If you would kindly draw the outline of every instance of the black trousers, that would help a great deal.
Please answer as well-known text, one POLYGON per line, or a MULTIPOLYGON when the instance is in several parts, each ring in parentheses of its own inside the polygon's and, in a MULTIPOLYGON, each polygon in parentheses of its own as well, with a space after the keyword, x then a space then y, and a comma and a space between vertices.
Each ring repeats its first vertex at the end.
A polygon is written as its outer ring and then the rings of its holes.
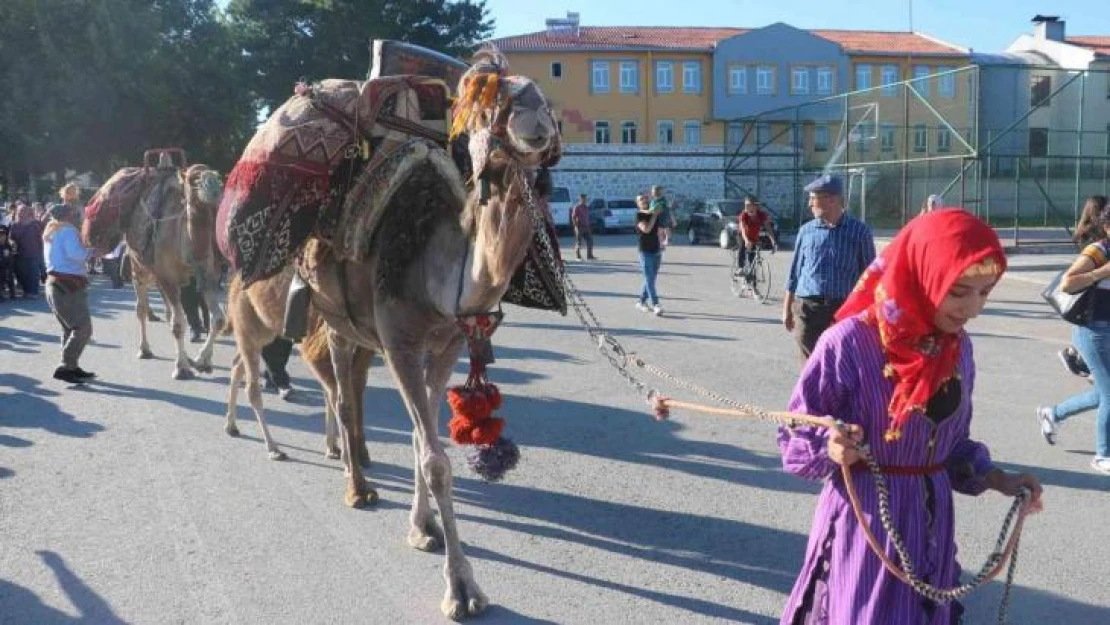
POLYGON ((196 278, 192 277, 188 283, 180 289, 181 301, 190 329, 195 333, 207 332, 209 330, 210 316, 206 303, 198 291, 196 278))
POLYGON ((808 359, 814 348, 821 334, 833 324, 835 314, 843 303, 844 299, 822 298, 806 298, 796 298, 793 303, 793 311, 795 319, 795 337, 804 358, 808 359))
POLYGON ((265 367, 265 376, 279 388, 286 388, 290 386, 290 378, 286 369, 293 347, 293 342, 283 337, 279 336, 263 348, 261 354, 265 367))

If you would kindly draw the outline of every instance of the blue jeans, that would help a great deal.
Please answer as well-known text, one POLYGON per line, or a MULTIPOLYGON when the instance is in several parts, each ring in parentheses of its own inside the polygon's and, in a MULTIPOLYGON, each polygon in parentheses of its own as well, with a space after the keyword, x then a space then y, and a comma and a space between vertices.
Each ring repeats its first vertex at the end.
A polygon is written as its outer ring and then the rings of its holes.
POLYGON ((644 285, 641 292, 640 298, 640 302, 643 303, 650 301, 653 306, 658 305, 659 301, 658 295, 656 291, 656 280, 659 270, 662 257, 662 253, 642 252, 639 253, 640 259, 640 264, 644 278, 644 285))
POLYGON ((1100 457, 1110 457, 1110 321, 1096 321, 1087 326, 1078 326, 1073 329, 1073 343, 1089 367, 1094 384, 1092 390, 1074 395, 1053 407, 1053 413, 1057 421, 1061 422, 1079 413, 1097 409, 1096 424, 1096 455, 1100 457))
POLYGON ((16 257, 16 277, 25 294, 30 295, 38 295, 40 291, 40 278, 42 271, 44 260, 38 257, 21 254, 16 257))

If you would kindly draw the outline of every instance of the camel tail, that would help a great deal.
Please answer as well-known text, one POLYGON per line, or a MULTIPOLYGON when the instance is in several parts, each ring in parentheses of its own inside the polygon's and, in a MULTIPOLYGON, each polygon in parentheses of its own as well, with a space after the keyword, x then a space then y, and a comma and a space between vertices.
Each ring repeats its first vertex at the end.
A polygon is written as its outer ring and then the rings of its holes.
POLYGON ((316 362, 330 360, 329 350, 327 338, 327 327, 321 315, 313 315, 311 330, 302 342, 300 348, 303 356, 307 361, 316 362))

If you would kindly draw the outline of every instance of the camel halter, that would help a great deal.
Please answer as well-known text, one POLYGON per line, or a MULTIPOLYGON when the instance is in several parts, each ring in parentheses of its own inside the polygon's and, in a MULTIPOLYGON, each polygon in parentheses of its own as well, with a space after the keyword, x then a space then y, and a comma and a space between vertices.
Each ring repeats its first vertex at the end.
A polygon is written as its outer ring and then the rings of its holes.
MULTIPOLYGON (((846 426, 839 420, 787 412, 772 412, 753 405, 741 403, 689 381, 679 378, 625 350, 622 344, 605 330, 568 275, 565 280, 569 300, 592 343, 633 389, 647 400, 658 420, 667 419, 672 408, 731 417, 752 418, 778 423, 792 428, 804 424, 843 431, 846 426), (672 399, 651 388, 628 369, 636 366, 677 386, 730 407, 721 408, 672 399)), ((1004 519, 993 551, 969 583, 950 588, 939 588, 922 580, 917 576, 904 541, 894 522, 889 503, 889 490, 882 470, 865 443, 857 449, 876 482, 880 522, 898 557, 899 563, 892 561, 870 528, 854 485, 850 467, 841 465, 841 474, 853 512, 871 550, 889 573, 922 596, 937 603, 945 603, 962 598, 997 577, 1009 561, 997 620, 1000 625, 1006 623, 1010 595, 1016 571, 1020 538, 1028 510, 1025 504, 1031 493, 1023 488, 1016 496, 1004 519)))

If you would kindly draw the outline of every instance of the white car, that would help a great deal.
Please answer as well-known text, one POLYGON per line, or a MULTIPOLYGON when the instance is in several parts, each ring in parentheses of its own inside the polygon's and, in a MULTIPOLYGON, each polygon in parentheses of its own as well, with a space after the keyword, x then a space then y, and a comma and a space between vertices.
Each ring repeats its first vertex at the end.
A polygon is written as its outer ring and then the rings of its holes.
POLYGON ((564 187, 553 187, 551 194, 548 199, 548 204, 555 227, 559 230, 568 229, 572 228, 571 219, 571 210, 575 203, 572 199, 568 188, 564 187))
POLYGON ((594 199, 589 206, 591 222, 595 224, 593 229, 598 233, 605 233, 623 230, 634 230, 636 225, 636 215, 638 209, 634 200, 610 199, 611 200, 594 199))

